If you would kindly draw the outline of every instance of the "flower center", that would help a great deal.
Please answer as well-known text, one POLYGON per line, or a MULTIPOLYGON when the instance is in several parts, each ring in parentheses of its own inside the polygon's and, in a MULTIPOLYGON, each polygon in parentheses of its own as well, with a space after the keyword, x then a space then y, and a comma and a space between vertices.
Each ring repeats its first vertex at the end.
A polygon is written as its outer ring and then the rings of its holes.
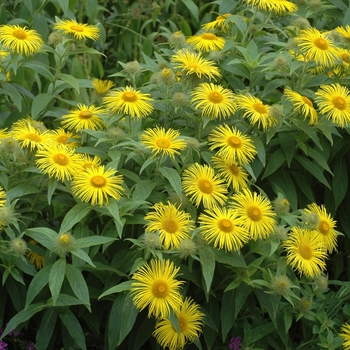
POLYGON ((234 164, 233 164, 229 166, 229 169, 231 173, 235 176, 238 176, 240 171, 239 170, 238 166, 234 164))
POLYGON ((91 178, 90 182, 92 186, 100 188, 105 186, 106 184, 106 180, 103 176, 97 175, 91 178))
POLYGON ((233 222, 232 224, 231 220, 225 218, 220 220, 219 219, 218 225, 219 229, 224 232, 227 233, 231 233, 233 231, 234 227, 233 222))
POLYGON ((12 37, 13 35, 16 39, 20 40, 24 40, 27 39, 27 33, 23 30, 21 29, 17 29, 12 32, 12 37))
POLYGON ((240 148, 242 144, 242 142, 240 138, 236 136, 230 136, 227 140, 228 145, 234 148, 240 148))
POLYGON ((197 184, 200 191, 206 194, 211 194, 213 191, 213 187, 212 182, 206 179, 200 179, 197 184))
POLYGON ((92 163, 85 163, 83 166, 84 169, 87 169, 95 165, 92 163))
POLYGON ((166 298, 169 293, 169 289, 167 283, 164 281, 162 280, 158 280, 153 283, 152 290, 153 295, 157 298, 166 298))
POLYGON ((313 107, 313 102, 312 104, 311 100, 304 96, 301 97, 301 98, 305 104, 306 104, 311 107, 313 107))
POLYGON ((252 106, 255 111, 261 114, 265 114, 269 111, 268 110, 265 105, 260 102, 254 102, 252 106))
POLYGON ((169 148, 170 146, 170 141, 167 139, 161 138, 156 141, 156 145, 160 148, 169 148))
POLYGON ((81 111, 79 115, 79 118, 82 119, 88 119, 92 118, 93 114, 89 111, 81 111))
POLYGON ((123 92, 122 99, 126 102, 136 102, 137 100, 137 95, 133 92, 128 91, 124 93, 123 92))
POLYGON ((162 223, 162 226, 165 231, 171 234, 176 233, 178 229, 178 225, 176 221, 172 218, 165 218, 162 223))
POLYGON ((309 244, 307 243, 301 243, 299 246, 299 253, 303 259, 310 260, 313 256, 313 251, 309 244))
POLYGON ((205 33, 201 35, 201 38, 205 40, 216 40, 217 38, 217 36, 215 34, 211 33, 205 33))
POLYGON ((69 27, 71 28, 70 29, 73 31, 80 32, 84 32, 84 28, 81 26, 77 25, 73 25, 69 27))
POLYGON ((62 154, 55 154, 53 157, 54 162, 59 165, 64 166, 68 165, 69 161, 69 159, 66 155, 62 154))
POLYGON ((70 236, 67 234, 62 234, 59 239, 60 243, 65 244, 67 244, 70 240, 70 236))
POLYGON ((62 135, 60 137, 59 135, 56 139, 57 142, 59 143, 66 144, 66 143, 69 138, 68 136, 62 135))
POLYGON ((341 58, 343 61, 344 62, 348 64, 350 63, 350 55, 346 53, 342 53, 344 54, 341 54, 341 58))
POLYGON ((42 140, 40 136, 34 133, 29 133, 25 135, 25 139, 29 139, 31 141, 37 142, 41 142, 42 140))
POLYGON ((253 221, 260 221, 262 219, 262 215, 261 211, 258 207, 254 206, 250 206, 247 210, 247 214, 249 218, 253 221))
POLYGON ((322 220, 319 225, 318 228, 321 233, 321 234, 326 235, 329 233, 330 229, 330 228, 329 224, 325 221, 322 220))
POLYGON ((214 91, 213 92, 209 92, 207 96, 208 100, 213 103, 221 103, 223 101, 223 97, 221 93, 214 91))
POLYGON ((332 99, 332 104, 333 102, 334 107, 340 110, 342 110, 346 109, 347 105, 345 100, 344 98, 340 96, 337 96, 332 99))
POLYGON ((322 50, 327 50, 328 48, 328 44, 326 40, 322 38, 318 38, 314 40, 314 45, 318 48, 322 50))
POLYGON ((187 321, 184 317, 180 316, 178 316, 178 321, 181 334, 182 333, 187 329, 187 321))

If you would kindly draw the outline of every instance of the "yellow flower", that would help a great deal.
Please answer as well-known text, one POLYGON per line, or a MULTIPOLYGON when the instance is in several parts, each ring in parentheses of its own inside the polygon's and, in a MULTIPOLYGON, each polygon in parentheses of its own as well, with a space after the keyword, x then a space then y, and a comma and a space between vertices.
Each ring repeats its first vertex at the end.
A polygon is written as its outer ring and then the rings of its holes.
POLYGON ((61 124, 66 128, 70 130, 74 129, 76 131, 84 130, 86 129, 97 130, 102 128, 106 126, 106 124, 103 120, 99 115, 104 113, 106 111, 100 107, 96 107, 92 104, 93 105, 88 106, 84 104, 78 104, 76 109, 74 109, 68 114, 62 116, 61 124))
POLYGON ((317 112, 314 107, 312 101, 307 97, 302 95, 297 92, 294 91, 288 87, 286 87, 284 91, 284 94, 288 100, 292 102, 295 109, 303 115, 304 119, 309 118, 309 124, 312 125, 316 125, 318 121, 318 116, 317 112))
POLYGON ((182 184, 185 194, 190 197, 190 201, 198 208, 202 201, 204 208, 211 208, 217 205, 222 205, 226 202, 227 187, 223 184, 224 180, 215 175, 213 169, 207 165, 202 165, 195 163, 183 172, 183 182, 182 184))
POLYGON ((50 178, 54 177, 58 180, 64 181, 66 180, 71 180, 73 176, 81 171, 81 160, 80 156, 75 151, 62 144, 50 144, 44 149, 38 150, 36 154, 36 164, 39 169, 42 173, 47 174, 50 178))
POLYGON ((339 333, 339 335, 342 339, 343 337, 343 342, 342 347, 343 345, 344 350, 350 350, 350 325, 347 323, 346 323, 342 325, 341 329, 341 333, 339 333))
POLYGON ((31 244, 35 246, 35 251, 33 250, 29 251, 26 255, 29 261, 34 265, 37 270, 39 270, 43 268, 45 264, 45 258, 43 255, 39 254, 39 251, 43 248, 37 247, 36 248, 37 243, 35 240, 31 239, 30 238, 29 244, 31 244))
POLYGON ((110 91, 107 96, 103 98, 103 103, 114 113, 122 113, 130 115, 133 118, 141 118, 145 117, 151 113, 154 109, 151 103, 154 101, 149 96, 149 94, 144 94, 130 86, 113 91, 110 91))
POLYGON ((238 251, 250 238, 248 231, 242 227, 242 221, 238 217, 236 211, 225 208, 214 207, 209 210, 205 210, 205 213, 201 213, 198 219, 200 225, 200 231, 205 240, 209 243, 213 242, 214 247, 228 251, 238 251))
POLYGON ((258 124, 258 127, 262 126, 263 130, 266 130, 271 127, 275 125, 278 121, 276 118, 272 117, 269 110, 270 106, 263 104, 260 99, 250 94, 245 95, 238 95, 236 98, 236 102, 239 108, 244 111, 243 117, 248 117, 252 125, 258 124))
POLYGON ((315 101, 319 108, 320 112, 325 115, 327 119, 330 119, 336 125, 342 127, 347 127, 350 122, 350 90, 346 86, 342 86, 338 83, 329 85, 321 85, 317 92, 315 93, 317 97, 316 97, 315 101))
POLYGON ((81 158, 82 164, 83 169, 85 170, 91 167, 99 167, 102 163, 102 162, 101 158, 95 155, 93 158, 88 155, 83 154, 81 158))
POLYGON ((226 32, 227 31, 229 27, 229 23, 226 22, 226 19, 232 15, 228 13, 226 14, 218 15, 214 21, 207 23, 202 25, 202 28, 207 31, 212 31, 217 29, 220 31, 226 32))
POLYGON ((97 204, 101 206, 109 203, 109 197, 119 200, 124 189, 122 188, 123 179, 122 175, 115 175, 116 170, 110 169, 105 170, 105 166, 100 166, 96 167, 88 167, 85 171, 77 173, 72 181, 72 193, 84 202, 89 202, 93 205, 97 204))
POLYGON ((15 53, 27 55, 32 55, 36 53, 42 48, 43 42, 38 32, 34 30, 29 30, 25 27, 22 28, 18 25, 2 25, 0 28, 0 42, 5 48, 10 50, 15 53))
POLYGON ((257 6, 259 9, 270 12, 274 12, 279 15, 288 14, 297 11, 298 8, 297 5, 287 0, 247 0, 247 4, 252 4, 253 6, 257 6))
POLYGON ((248 177, 248 173, 244 169, 243 167, 235 163, 231 164, 226 163, 223 159, 219 157, 213 156, 212 159, 215 168, 219 170, 221 177, 225 179, 229 187, 232 183, 232 186, 235 191, 239 191, 242 189, 247 188, 248 177))
POLYGON ((52 141, 58 144, 62 144, 70 148, 76 148, 80 146, 80 142, 77 141, 82 137, 71 132, 67 131, 62 128, 58 128, 58 129, 51 131, 51 135, 52 141))
POLYGON ((243 191, 235 194, 231 197, 232 201, 231 208, 235 210, 241 220, 243 227, 248 230, 253 240, 264 239, 274 232, 274 229, 277 223, 275 219, 276 215, 273 210, 271 202, 266 198, 261 195, 245 189, 243 191))
POLYGON ((148 318, 152 315, 156 317, 168 317, 172 310, 179 313, 182 300, 181 294, 179 290, 181 285, 184 282, 174 279, 180 268, 175 266, 174 263, 169 260, 151 260, 149 264, 145 263, 142 267, 137 270, 132 277, 131 292, 135 306, 141 311, 148 306, 148 318))
POLYGON ((300 51, 303 55, 307 61, 314 60, 318 64, 322 66, 331 66, 335 64, 338 60, 337 53, 337 48, 331 40, 327 38, 326 34, 321 32, 315 28, 311 28, 300 31, 299 35, 296 39, 297 44, 300 51))
POLYGON ((338 56, 340 62, 333 66, 330 74, 333 74, 337 76, 342 77, 349 74, 350 68, 350 51, 346 49, 342 48, 338 48, 337 56, 338 56))
POLYGON ((345 27, 343 26, 339 26, 335 28, 335 31, 339 33, 343 36, 344 39, 349 40, 350 40, 350 25, 346 25, 345 27))
POLYGON ((68 35, 73 35, 75 39, 82 40, 84 40, 88 38, 93 40, 97 40, 99 37, 99 28, 95 26, 86 24, 78 23, 77 21, 73 20, 60 20, 59 22, 54 25, 54 30, 57 30, 62 31, 63 34, 68 35))
POLYGON ((199 79, 203 76, 209 79, 214 79, 221 76, 218 69, 213 61, 208 60, 200 56, 200 54, 194 53, 186 49, 182 49, 172 56, 171 60, 173 63, 175 68, 180 69, 186 73, 186 75, 190 75, 195 74, 199 79))
POLYGON ((190 215, 181 210, 174 205, 168 202, 168 204, 158 203, 152 207, 155 211, 147 214, 144 218, 147 223, 146 228, 146 232, 159 232, 160 241, 163 245, 165 249, 178 248, 179 244, 186 238, 190 238, 189 233, 194 227, 190 215))
POLYGON ((28 124, 19 122, 13 124, 12 134, 14 139, 20 142, 20 146, 23 148, 30 148, 32 151, 36 149, 40 150, 46 147, 52 143, 52 138, 51 134, 47 131, 41 132, 39 130, 28 124))
POLYGON ((0 185, 0 207, 6 206, 5 205, 7 199, 7 197, 6 193, 2 187, 0 185))
POLYGON ((179 150, 180 151, 184 149, 187 144, 185 140, 179 138, 180 134, 178 131, 171 129, 165 131, 165 129, 161 127, 157 127, 152 129, 148 128, 145 132, 141 134, 141 143, 147 148, 151 149, 153 156, 157 155, 158 153, 162 155, 168 155, 173 158, 174 158, 176 154, 180 154, 179 150))
POLYGON ((212 119, 231 117, 237 109, 236 103, 234 101, 235 94, 229 89, 226 89, 219 85, 216 85, 212 83, 202 83, 191 93, 193 97, 191 103, 195 104, 195 109, 202 109, 202 115, 207 116, 212 119))
POLYGON ((215 155, 219 157, 229 165, 234 164, 246 164, 253 160, 257 152, 257 151, 250 137, 243 135, 240 131, 233 127, 231 129, 227 124, 219 125, 219 126, 211 132, 209 136, 210 150, 219 149, 215 155))
POLYGON ((180 329, 180 333, 179 334, 168 318, 162 318, 157 321, 155 330, 153 334, 156 337, 157 341, 163 349, 167 348, 170 350, 176 350, 183 349, 186 343, 194 341, 199 335, 204 322, 204 315, 200 310, 200 306, 188 297, 181 304, 179 311, 175 313, 180 329))
POLYGON ((92 79, 92 85, 93 85, 96 91, 99 95, 103 95, 107 93, 114 85, 113 81, 109 80, 92 79))
POLYGON ((225 43, 225 39, 217 36, 215 34, 211 33, 203 33, 199 35, 192 36, 187 39, 187 43, 193 45, 195 49, 196 49, 202 52, 219 51, 223 49, 225 43))
POLYGON ((294 269, 298 270, 300 275, 305 275, 312 278, 316 275, 320 275, 326 266, 325 259, 327 256, 326 250, 318 232, 307 229, 303 229, 298 227, 293 227, 288 239, 283 244, 287 252, 287 263, 294 269))
POLYGON ((308 205, 304 211, 308 214, 316 213, 319 219, 316 227, 317 231, 321 234, 320 236, 325 245, 326 249, 328 253, 332 253, 336 249, 337 243, 337 234, 335 230, 336 225, 336 221, 332 219, 330 214, 328 214, 324 205, 319 206, 315 203, 308 205))

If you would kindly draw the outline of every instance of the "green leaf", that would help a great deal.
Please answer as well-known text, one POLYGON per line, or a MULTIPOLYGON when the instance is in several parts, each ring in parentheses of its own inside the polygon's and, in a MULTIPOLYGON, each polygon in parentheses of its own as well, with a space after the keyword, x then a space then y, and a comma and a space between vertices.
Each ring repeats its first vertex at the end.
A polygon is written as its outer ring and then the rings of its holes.
POLYGON ((34 304, 29 306, 26 309, 22 310, 15 315, 8 323, 5 329, 2 334, 2 337, 6 336, 8 333, 15 329, 22 323, 26 321, 32 317, 32 316, 41 311, 45 308, 45 304, 41 303, 37 303, 39 304, 34 304))
POLYGON ((83 250, 79 248, 77 249, 71 250, 70 253, 75 256, 81 259, 89 264, 94 267, 96 267, 95 266, 92 261, 88 254, 83 250))
POLYGON ((14 104, 19 111, 22 111, 22 102, 23 98, 22 97, 16 88, 11 84, 4 82, 2 82, 1 85, 3 88, 4 89, 0 89, 0 93, 8 95, 12 100, 14 104))
POLYGON ((44 314, 36 335, 36 345, 38 349, 47 349, 51 338, 55 328, 57 318, 57 314, 54 308, 48 308, 45 312, 44 314))
POLYGON ((37 119, 39 115, 43 112, 45 112, 45 110, 50 103, 53 98, 53 96, 52 94, 44 93, 43 93, 36 95, 32 103, 31 111, 31 115, 33 119, 37 119))
POLYGON ((295 140, 291 132, 281 132, 279 133, 278 134, 278 139, 287 161, 288 167, 290 167, 295 151, 295 140))
POLYGON ((294 119, 293 122, 293 124, 308 135, 321 150, 322 150, 322 146, 315 130, 312 126, 308 125, 305 121, 297 120, 299 119, 294 119))
POLYGON ((111 288, 110 288, 101 294, 98 298, 99 299, 100 299, 105 296, 115 293, 119 293, 125 291, 129 291, 131 288, 132 281, 125 281, 111 288))
POLYGON ((234 251, 230 252, 226 252, 222 250, 214 249, 215 258, 217 262, 224 264, 226 264, 230 266, 235 267, 247 268, 247 266, 243 256, 238 252, 234 251))
POLYGON ((286 85, 286 81, 283 79, 275 79, 267 83, 263 89, 263 91, 262 98, 266 97, 270 92, 274 91, 278 88, 286 85))
POLYGON ((172 311, 168 317, 169 321, 170 320, 173 327, 179 335, 180 333, 181 335, 181 330, 180 328, 179 321, 175 313, 173 312, 172 311))
POLYGON ((141 201, 145 200, 150 196, 157 184, 156 181, 152 180, 141 180, 135 185, 133 195, 133 200, 141 200, 141 201))
POLYGON ((327 161, 322 154, 314 149, 310 148, 307 148, 307 152, 309 156, 313 158, 318 164, 332 175, 334 174, 332 172, 328 165, 327 161))
POLYGON ((180 199, 181 197, 182 199, 182 191, 181 178, 177 171, 175 169, 167 167, 160 167, 159 170, 163 177, 168 180, 174 190, 180 199))
POLYGON ((41 190, 36 186, 34 186, 26 184, 22 184, 15 187, 14 187, 7 191, 7 196, 12 202, 15 198, 19 198, 25 196, 29 194, 37 193, 41 190))
POLYGON ((34 299, 49 281, 49 274, 52 267, 52 265, 48 265, 50 266, 46 266, 39 271, 38 272, 34 277, 31 282, 28 288, 28 292, 27 292, 25 308, 29 307, 28 306, 34 299))
POLYGON ((263 175, 262 178, 263 179, 273 173, 282 166, 282 165, 286 160, 284 152, 280 149, 277 149, 276 151, 272 153, 268 160, 267 166, 263 175))
POLYGON ((74 266, 69 264, 66 267, 66 276, 69 283, 71 287, 73 292, 79 300, 83 302, 90 312, 91 312, 90 301, 89 296, 89 292, 87 284, 80 270, 74 266))
POLYGON ((198 6, 193 2, 195 1, 189 0, 181 0, 182 3, 188 8, 189 12, 193 17, 196 21, 198 24, 199 20, 199 11, 198 6))
POLYGON ((94 236, 85 237, 76 239, 76 246, 79 248, 85 248, 97 245, 104 244, 112 242, 116 240, 116 238, 111 237, 107 237, 103 236, 93 235, 94 236))
POLYGON ((223 294, 222 300, 221 315, 221 320, 222 338, 224 342, 225 340, 227 335, 233 325, 235 320, 235 316, 233 311, 234 309, 235 302, 235 298, 236 294, 234 290, 230 291, 228 291, 224 293, 223 294))
POLYGON ((80 204, 76 204, 73 208, 72 207, 63 219, 59 233, 64 233, 69 231, 75 224, 79 222, 90 212, 91 208, 92 207, 88 204, 84 203, 78 203, 80 204))
POLYGON ((66 328, 69 334, 74 340, 80 349, 85 350, 86 350, 85 336, 80 324, 74 313, 67 308, 58 314, 62 322, 66 328))
POLYGON ((54 178, 50 178, 48 182, 48 205, 51 205, 51 202, 52 196, 57 187, 58 183, 56 179, 54 178))
POLYGON ((79 95, 79 80, 72 76, 67 74, 62 73, 58 75, 59 79, 60 79, 68 84, 74 88, 79 95))
POLYGON ((25 234, 41 244, 42 245, 48 249, 52 251, 55 247, 55 241, 57 237, 57 233, 49 228, 43 227, 35 227, 37 228, 32 228, 25 230, 25 234))
POLYGON ((137 317, 138 313, 138 311, 134 304, 130 293, 127 293, 124 298, 123 303, 121 315, 121 320, 120 324, 119 337, 118 346, 119 346, 132 329, 137 317))
POLYGON ((215 267, 215 256, 212 249, 209 247, 202 247, 199 251, 199 256, 202 268, 202 273, 204 278, 205 284, 206 290, 205 288, 206 293, 210 293, 209 292, 214 275, 215 267))
POLYGON ((49 286, 52 296, 53 301, 53 305, 55 306, 58 296, 60 292, 65 275, 66 269, 66 260, 64 259, 60 259, 55 262, 51 268, 49 275, 49 286))
POLYGON ((338 157, 335 164, 334 169, 334 176, 332 180, 332 186, 335 204, 336 209, 343 200, 347 192, 348 184, 348 179, 347 164, 344 158, 342 157, 338 157))

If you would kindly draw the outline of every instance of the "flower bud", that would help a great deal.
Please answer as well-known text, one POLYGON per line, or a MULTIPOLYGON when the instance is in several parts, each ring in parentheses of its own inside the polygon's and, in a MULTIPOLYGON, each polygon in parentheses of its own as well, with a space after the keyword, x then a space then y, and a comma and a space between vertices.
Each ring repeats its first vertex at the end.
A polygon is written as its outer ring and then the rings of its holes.
POLYGON ((134 60, 136 61, 128 62, 123 65, 124 71, 129 75, 135 75, 140 73, 141 71, 141 67, 138 61, 134 60))
POLYGON ((270 287, 276 294, 283 295, 288 295, 288 294, 291 290, 292 283, 288 276, 284 275, 280 275, 278 276, 273 276, 270 287))
POLYGON ((171 102, 174 107, 185 107, 187 106, 189 101, 187 95, 181 92, 175 92, 172 97, 171 102))
POLYGON ((178 49, 186 45, 186 38, 184 34, 180 31, 178 31, 176 32, 171 34, 168 39, 169 43, 171 48, 174 48, 178 49))
POLYGON ((150 250, 161 249, 162 246, 160 242, 159 234, 154 232, 145 232, 141 240, 141 244, 146 248, 150 250))
POLYGON ((11 252, 13 252, 16 256, 25 255, 26 252, 28 248, 27 247, 27 243, 21 238, 15 238, 11 240, 10 243, 9 247, 11 252))
POLYGON ((196 244, 193 240, 188 238, 184 238, 184 240, 180 243, 178 248, 179 250, 179 257, 186 260, 189 256, 196 254, 197 250, 197 248, 196 244))
POLYGON ((57 250, 60 254, 64 256, 69 252, 75 248, 75 244, 76 242, 74 237, 69 233, 60 233, 62 234, 58 234, 55 240, 55 250, 57 250))
POLYGON ((315 285, 315 289, 322 293, 326 291, 328 288, 328 278, 326 276, 322 275, 318 275, 314 280, 313 284, 315 285))
POLYGON ((272 202, 274 210, 278 216, 282 216, 287 214, 288 213, 290 209, 290 205, 287 199, 280 195, 277 195, 279 196, 272 201, 272 202))

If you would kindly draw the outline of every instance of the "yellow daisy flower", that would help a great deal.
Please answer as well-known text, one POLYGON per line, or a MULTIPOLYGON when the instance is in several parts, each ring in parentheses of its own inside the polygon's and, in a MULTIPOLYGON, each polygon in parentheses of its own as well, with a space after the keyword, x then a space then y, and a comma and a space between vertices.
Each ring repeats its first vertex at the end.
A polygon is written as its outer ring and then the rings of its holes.
POLYGON ((41 37, 37 31, 27 29, 27 27, 23 27, 23 28, 18 25, 2 25, 0 28, 0 42, 6 50, 7 48, 12 52, 20 54, 29 55, 33 55, 39 51, 43 45, 43 41, 41 37))
POLYGON ((1 141, 2 140, 8 138, 10 135, 8 131, 7 132, 7 128, 3 129, 0 129, 0 143, 1 141))
POLYGON ((83 24, 78 22, 74 20, 60 20, 59 22, 54 25, 54 30, 57 30, 62 31, 63 34, 68 35, 73 35, 74 38, 80 40, 91 39, 95 41, 99 38, 99 28, 93 25, 83 24))
POLYGON ((142 267, 137 270, 132 277, 131 292, 135 306, 141 311, 148 306, 148 318, 152 315, 156 317, 166 317, 173 311, 179 313, 182 301, 182 297, 179 289, 183 282, 175 279, 176 275, 180 269, 179 267, 175 267, 174 263, 169 260, 151 260, 149 264, 145 263, 142 267))
POLYGON ((220 173, 221 177, 225 179, 229 187, 231 184, 235 191, 239 191, 247 187, 248 179, 248 174, 243 167, 235 163, 231 164, 226 163, 223 159, 219 157, 213 156, 212 159, 214 166, 220 173))
POLYGON ((204 323, 204 319, 205 315, 200 311, 200 306, 188 297, 181 304, 179 311, 175 312, 181 333, 178 333, 168 318, 162 318, 157 321, 155 330, 153 333, 157 341, 163 349, 167 348, 170 350, 176 350, 183 349, 186 343, 191 342, 198 338, 204 323))
POLYGON ((341 333, 339 333, 339 335, 342 339, 343 337, 343 342, 342 346, 344 349, 345 350, 350 350, 350 325, 347 323, 346 323, 342 325, 341 329, 341 333))
POLYGON ((190 238, 189 232, 194 228, 193 222, 190 215, 181 210, 174 205, 168 202, 168 204, 158 203, 153 206, 154 211, 147 214, 143 219, 147 222, 146 227, 146 232, 159 232, 160 242, 164 247, 166 249, 178 248, 179 244, 186 238, 190 238))
POLYGON ((77 141, 81 139, 80 135, 77 135, 69 131, 67 131, 62 128, 57 128, 59 129, 53 130, 51 131, 52 139, 53 142, 60 144, 62 144, 70 148, 75 148, 80 147, 81 143, 77 141))
POLYGON ((84 154, 83 154, 81 158, 83 159, 81 161, 83 169, 85 170, 91 167, 97 168, 98 167, 102 164, 102 162, 101 158, 95 155, 93 158, 88 155, 84 154))
POLYGON ((182 49, 172 56, 171 60, 173 63, 175 68, 180 69, 186 73, 186 75, 190 75, 195 74, 199 79, 203 76, 209 79, 215 80, 215 77, 220 77, 221 75, 219 71, 214 62, 201 57, 201 55, 197 53, 194 53, 186 49, 182 49))
POLYGON ((349 74, 350 68, 350 51, 346 49, 342 48, 338 48, 338 50, 337 54, 339 58, 340 63, 332 67, 331 73, 337 76, 341 77, 346 75, 349 74))
POLYGON ((271 127, 277 124, 278 120, 270 115, 270 106, 263 104, 260 99, 250 94, 245 95, 240 95, 236 96, 236 102, 239 108, 244 111, 243 117, 249 118, 251 125, 258 125, 258 127, 262 126, 263 130, 266 130, 271 127))
POLYGON ((195 163, 183 172, 183 182, 182 184, 185 194, 190 197, 190 201, 197 207, 202 203, 205 208, 211 208, 217 205, 222 205, 226 202, 227 196, 226 198, 227 189, 225 185, 223 184, 224 180, 215 175, 213 169, 207 165, 202 165, 195 163))
POLYGON ((7 197, 6 193, 2 187, 0 185, 0 207, 6 206, 5 205, 7 199, 7 197))
POLYGON ((93 205, 97 204, 101 206, 109 203, 109 197, 119 200, 124 190, 122 186, 123 180, 122 175, 115 175, 116 170, 110 169, 105 170, 105 166, 100 166, 96 167, 90 166, 83 171, 76 174, 75 175, 71 185, 73 194, 84 202, 89 202, 93 205))
POLYGON ((316 275, 320 275, 325 268, 326 267, 325 260, 327 256, 326 250, 318 232, 307 229, 303 229, 298 227, 293 227, 288 239, 283 244, 287 252, 286 259, 287 257, 287 263, 294 269, 298 270, 299 274, 312 278, 316 275))
POLYGON ((288 87, 286 87, 284 91, 284 95, 286 96, 287 100, 291 101, 296 110, 303 115, 304 119, 309 118, 309 124, 312 125, 316 125, 318 122, 318 116, 317 112, 314 107, 312 101, 307 97, 302 95, 297 92, 294 91, 288 87))
POLYGON ((236 251, 243 247, 245 243, 247 243, 250 237, 248 231, 242 226, 243 222, 239 218, 235 210, 224 208, 214 207, 209 210, 205 210, 205 212, 200 214, 198 221, 200 225, 200 231, 205 240, 209 243, 213 242, 214 247, 228 251, 236 251))
POLYGON ((335 64, 338 60, 337 53, 337 48, 335 44, 327 37, 325 33, 321 33, 320 31, 315 28, 308 28, 310 29, 305 29, 300 32, 299 36, 295 38, 297 44, 300 51, 304 56, 307 60, 314 60, 318 64, 329 67, 335 64))
POLYGON ((226 89, 219 85, 216 85, 212 83, 202 83, 191 93, 193 97, 191 103, 195 104, 195 109, 202 109, 202 116, 205 115, 212 119, 231 117, 237 109, 236 103, 234 101, 235 95, 230 89, 226 89))
POLYGON ((350 122, 350 90, 346 86, 342 86, 338 83, 329 85, 321 85, 317 92, 315 93, 317 97, 316 97, 315 101, 318 106, 320 113, 326 115, 326 118, 331 120, 334 124, 343 128, 348 126, 350 122))
POLYGON ((71 180, 77 173, 81 172, 81 158, 79 154, 75 153, 74 149, 68 148, 67 146, 60 144, 50 144, 44 149, 38 150, 36 154, 36 165, 42 173, 47 174, 51 178, 53 177, 60 181, 71 180))
POLYGON ((336 249, 337 243, 337 234, 335 230, 336 225, 336 221, 332 219, 330 214, 328 214, 324 205, 319 206, 315 203, 313 203, 309 205, 308 204, 307 209, 303 209, 305 213, 310 214, 314 213, 318 215, 319 220, 316 227, 317 231, 321 234, 321 239, 324 243, 328 253, 332 253, 336 249))
POLYGON ((220 125, 210 133, 209 138, 210 150, 219 149, 215 155, 219 157, 228 164, 246 164, 253 160, 257 152, 257 151, 250 137, 243 135, 240 131, 233 127, 231 128, 226 124, 222 124, 224 125, 220 125))
POLYGON ((230 24, 226 22, 226 19, 232 14, 228 13, 226 14, 218 15, 214 21, 207 23, 202 25, 202 28, 207 31, 213 31, 217 29, 217 30, 225 32, 227 31, 230 25, 230 24))
POLYGON ((128 87, 117 89, 119 90, 110 91, 107 96, 103 98, 103 103, 114 113, 122 113, 130 115, 133 118, 141 118, 145 117, 151 113, 154 109, 152 105, 153 99, 149 97, 149 94, 144 94, 130 86, 126 86, 128 87))
MULTIPOLYGON (((43 268, 45 263, 45 257, 37 252, 37 251, 30 250, 26 255, 29 261, 34 265, 37 270, 39 270, 43 268)), ((35 245, 36 247, 37 243, 35 240, 31 239, 30 238, 29 244, 35 245)), ((36 249, 38 249, 37 247, 36 249)), ((41 249, 40 247, 39 249, 41 249)))
POLYGON ((92 79, 92 85, 93 85, 96 91, 99 95, 103 95, 107 93, 114 85, 113 81, 109 80, 92 79))
POLYGON ((193 45, 196 50, 203 52, 219 51, 222 50, 225 44, 225 39, 217 36, 213 33, 206 32, 208 33, 204 33, 187 38, 187 43, 193 45))
POLYGON ((243 191, 235 194, 231 197, 232 202, 230 207, 235 210, 241 220, 243 227, 248 230, 252 239, 256 241, 258 239, 264 239, 274 232, 274 229, 277 223, 275 219, 276 215, 273 210, 271 202, 266 198, 261 195, 245 189, 243 191))
POLYGON ((176 154, 180 154, 180 151, 184 149, 187 144, 185 140, 179 138, 180 134, 179 131, 171 129, 165 131, 165 128, 157 127, 152 129, 150 128, 146 129, 141 135, 141 142, 145 147, 149 149, 153 152, 153 156, 157 155, 158 153, 162 155, 167 155, 174 158, 176 154))
POLYGON ((347 26, 339 26, 335 28, 335 31, 339 33, 343 36, 344 39, 349 40, 350 40, 350 25, 345 25, 347 26))
POLYGON ((30 148, 31 151, 38 149, 43 149, 53 142, 51 134, 47 131, 41 132, 37 129, 26 123, 20 122, 13 124, 12 135, 15 140, 19 141, 22 148, 30 148))
POLYGON ((290 14, 288 13, 296 12, 298 8, 297 5, 287 0, 247 0, 247 4, 250 4, 257 7, 262 10, 270 12, 274 12, 279 15, 290 14))
POLYGON ((67 129, 72 130, 78 131, 88 129, 93 130, 97 130, 105 127, 106 123, 103 120, 99 115, 104 113, 106 111, 100 107, 96 107, 92 104, 93 105, 88 106, 84 104, 78 104, 76 109, 74 109, 68 114, 62 116, 61 124, 67 129))

